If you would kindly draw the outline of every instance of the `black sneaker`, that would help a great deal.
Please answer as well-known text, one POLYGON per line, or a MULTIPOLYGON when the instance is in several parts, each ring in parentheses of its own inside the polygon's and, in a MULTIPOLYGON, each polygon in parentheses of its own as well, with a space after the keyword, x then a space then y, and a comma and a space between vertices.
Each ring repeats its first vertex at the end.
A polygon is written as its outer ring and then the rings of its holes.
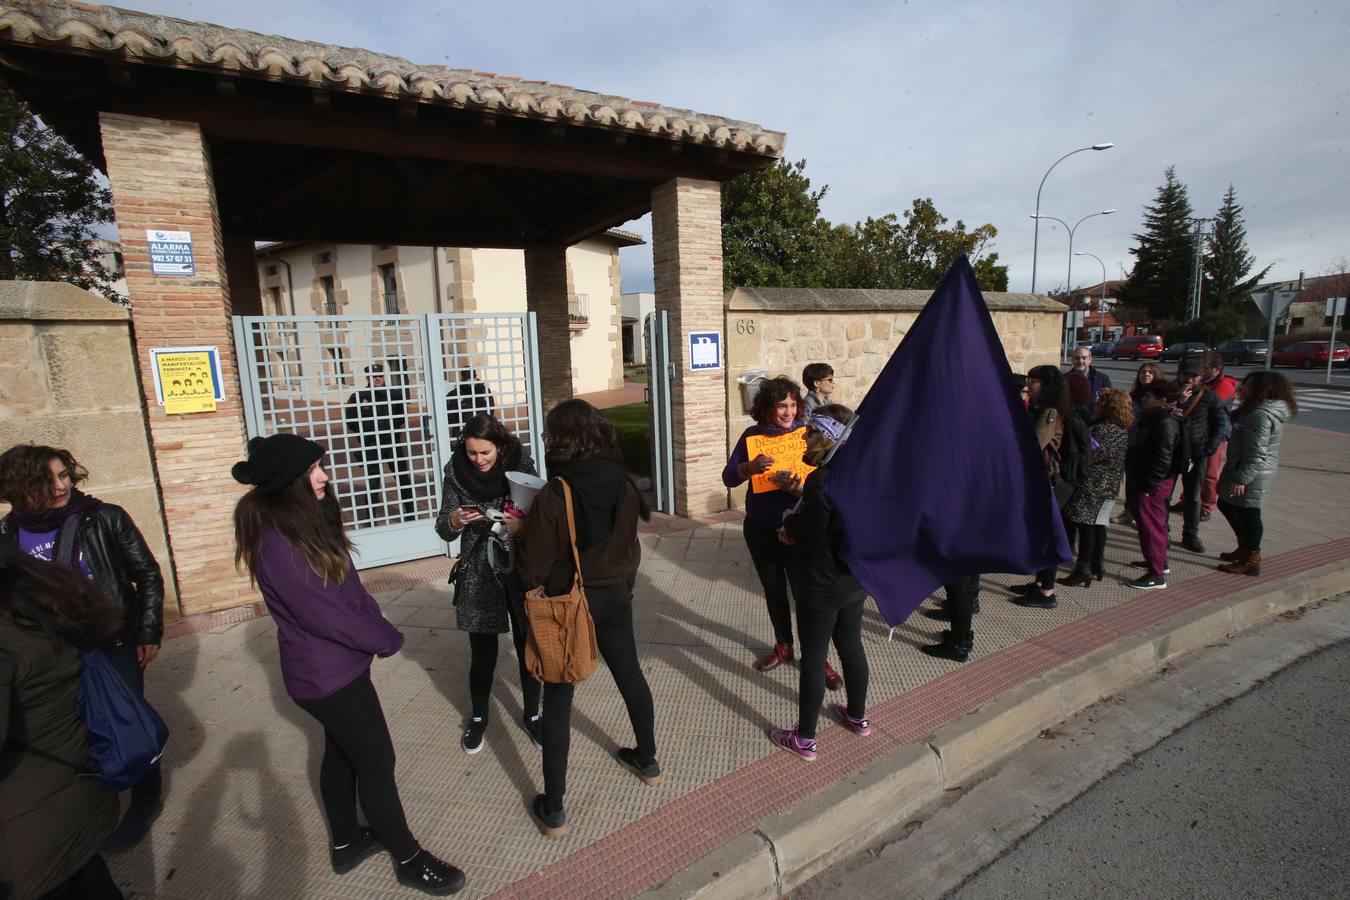
POLYGON ((1128 587, 1142 590, 1160 590, 1168 588, 1164 575, 1157 575, 1147 574, 1138 578, 1128 582, 1128 587))
POLYGON ((1052 609, 1057 608, 1057 601, 1054 593, 1048 596, 1044 595, 1038 590, 1032 594, 1025 594, 1018 597, 1010 598, 1009 602, 1025 608, 1052 609))
POLYGON ((658 763, 654 759, 650 764, 643 765, 638 759, 636 750, 629 748, 619 748, 614 754, 618 763, 648 785, 654 786, 660 784, 663 778, 662 771, 658 763))
POLYGON ((476 754, 482 749, 484 741, 484 732, 487 726, 487 720, 482 718, 474 717, 468 723, 461 737, 461 748, 467 754, 476 754))
POLYGON ((1180 544, 1181 547, 1192 552, 1203 554, 1206 552, 1205 546, 1198 536, 1190 536, 1184 537, 1180 544))
POLYGON ((370 828, 362 828, 359 838, 341 849, 335 848, 330 848, 330 861, 333 872, 339 876, 349 872, 370 856, 379 851, 384 849, 381 843, 370 828))
POLYGON ((454 894, 463 888, 466 882, 465 874, 454 866, 436 857, 422 848, 413 858, 406 862, 395 862, 396 879, 405 886, 419 890, 430 895, 439 896, 454 894))
POLYGON ((535 748, 543 750, 543 740, 541 716, 537 714, 523 719, 523 726, 535 748))
POLYGON ((539 793, 531 804, 531 813, 536 825, 545 836, 559 838, 566 836, 569 832, 565 811, 547 812, 545 795, 539 793))

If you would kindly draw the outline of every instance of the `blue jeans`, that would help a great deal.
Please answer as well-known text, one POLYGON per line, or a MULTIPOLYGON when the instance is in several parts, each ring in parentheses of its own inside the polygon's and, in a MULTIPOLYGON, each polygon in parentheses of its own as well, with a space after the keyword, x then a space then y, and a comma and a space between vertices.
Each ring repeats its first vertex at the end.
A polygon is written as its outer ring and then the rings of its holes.
MULTIPOLYGON (((106 656, 128 686, 144 697, 144 672, 137 660, 137 646, 127 642, 119 642, 102 647, 106 656)), ((161 760, 155 763, 152 769, 131 788, 132 800, 158 801, 162 794, 162 781, 161 760)))

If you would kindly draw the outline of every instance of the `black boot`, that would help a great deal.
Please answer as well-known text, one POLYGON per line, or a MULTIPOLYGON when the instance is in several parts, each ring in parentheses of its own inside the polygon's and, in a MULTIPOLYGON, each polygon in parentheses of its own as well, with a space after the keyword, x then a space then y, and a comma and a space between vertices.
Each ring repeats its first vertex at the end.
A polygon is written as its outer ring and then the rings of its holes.
POLYGON ((1086 587, 1091 585, 1093 578, 1085 569, 1079 568, 1075 568, 1070 575, 1058 580, 1059 584, 1072 587, 1086 587))
POLYGON ((962 640, 953 639, 952 631, 943 631, 942 640, 938 644, 922 646, 918 649, 927 655, 962 663, 967 661, 972 649, 973 631, 962 640))
POLYGON ((1093 556, 1090 562, 1090 570, 1093 578, 1099 581, 1104 578, 1104 555, 1107 533, 1107 525, 1093 525, 1096 539, 1093 550, 1093 556))

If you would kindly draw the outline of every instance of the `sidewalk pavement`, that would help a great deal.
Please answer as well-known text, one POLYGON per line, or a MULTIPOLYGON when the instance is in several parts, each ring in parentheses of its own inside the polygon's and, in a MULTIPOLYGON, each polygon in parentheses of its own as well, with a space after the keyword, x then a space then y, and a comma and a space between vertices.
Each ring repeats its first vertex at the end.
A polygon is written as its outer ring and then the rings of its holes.
POLYGON ((576 399, 584 400, 598 409, 604 409, 639 402, 646 402, 647 383, 625 381, 622 388, 585 394, 577 395, 576 399))
MULTIPOLYGON (((454 612, 444 585, 449 560, 433 559, 362 573, 391 620, 408 635, 404 651, 372 670, 399 755, 398 780, 413 831, 429 849, 463 867, 470 877, 466 897, 630 897, 653 887, 795 803, 843 791, 860 770, 999 696, 1038 681, 1045 672, 1214 600, 1350 558, 1350 517, 1343 506, 1350 482, 1350 437, 1291 426, 1284 439, 1281 470, 1267 510, 1264 575, 1254 580, 1213 572, 1217 552, 1231 548, 1231 534, 1218 515, 1202 527, 1207 557, 1173 548, 1169 591, 1138 593, 1125 587, 1140 552, 1132 529, 1111 527, 1105 580, 1085 590, 1059 588, 1060 605, 1053 611, 1026 610, 1005 602, 1020 576, 987 577, 972 660, 962 667, 917 653, 916 645, 935 640, 943 625, 916 614, 887 643, 885 623, 870 609, 863 630, 872 670, 869 704, 875 734, 861 739, 823 717, 818 761, 809 765, 771 746, 766 731, 795 721, 796 668, 759 674, 750 665, 771 641, 766 611, 734 512, 702 524, 662 518, 643 531, 644 558, 635 595, 635 631, 656 704, 659 757, 667 777, 659 787, 647 787, 613 763, 611 751, 632 741, 620 696, 603 670, 577 690, 566 810, 573 830, 565 840, 544 839, 530 821, 526 806, 542 786, 539 756, 520 726, 520 693, 510 641, 503 638, 485 752, 466 757, 457 742, 467 710, 467 638, 453 628, 454 612)), ((148 695, 171 727, 164 814, 142 846, 108 856, 115 876, 128 894, 183 900, 244 897, 351 898, 419 896, 395 884, 388 860, 376 857, 340 879, 330 872, 316 787, 322 730, 287 698, 280 683, 274 627, 265 617, 169 639, 147 680, 148 695)))

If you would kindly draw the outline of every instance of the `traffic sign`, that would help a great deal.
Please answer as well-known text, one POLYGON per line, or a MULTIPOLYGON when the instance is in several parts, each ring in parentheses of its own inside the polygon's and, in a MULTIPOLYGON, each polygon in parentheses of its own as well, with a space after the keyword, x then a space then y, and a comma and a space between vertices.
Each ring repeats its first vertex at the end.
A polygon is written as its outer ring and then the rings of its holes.
POLYGON ((1251 294, 1251 299, 1256 305, 1263 316, 1269 319, 1273 318, 1277 319, 1286 312, 1299 292, 1295 291, 1269 291, 1251 294), (1272 317, 1272 305, 1274 310, 1272 317))

